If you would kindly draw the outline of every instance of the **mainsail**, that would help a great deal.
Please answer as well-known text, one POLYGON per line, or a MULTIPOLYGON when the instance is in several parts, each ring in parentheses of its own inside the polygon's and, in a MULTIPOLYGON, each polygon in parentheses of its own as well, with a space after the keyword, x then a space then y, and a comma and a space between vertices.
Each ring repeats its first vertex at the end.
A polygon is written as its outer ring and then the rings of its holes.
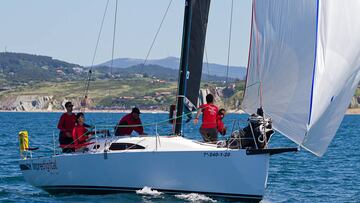
POLYGON ((341 1, 313 0, 299 0, 295 1, 281 0, 274 1, 262 0, 253 0, 253 8, 250 49, 246 87, 243 105, 244 110, 249 114, 255 112, 258 107, 262 106, 266 114, 272 118, 275 129, 306 149, 319 156, 324 155, 342 120, 351 98, 360 80, 360 23, 357 19, 360 8, 360 1, 354 0, 341 1))
POLYGON ((204 50, 207 26, 209 9, 210 7, 210 0, 187 0, 186 4, 184 22, 183 37, 181 59, 179 71, 179 86, 178 90, 177 113, 175 132, 176 134, 180 134, 181 129, 182 117, 183 111, 188 112, 193 110, 196 108, 199 94, 200 85, 202 70, 204 50))

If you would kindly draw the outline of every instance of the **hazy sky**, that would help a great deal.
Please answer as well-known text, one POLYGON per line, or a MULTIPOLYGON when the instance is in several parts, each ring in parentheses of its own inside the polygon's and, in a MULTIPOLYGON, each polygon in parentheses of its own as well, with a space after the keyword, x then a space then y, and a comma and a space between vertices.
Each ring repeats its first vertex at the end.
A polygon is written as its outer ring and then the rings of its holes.
MULTIPOLYGON (((19 52, 50 56, 54 58, 82 65, 90 65, 91 63, 102 18, 107 0, 1 0, 0 5, 0 51, 19 52)), ((125 57, 138 58, 145 58, 152 41, 170 0, 118 0, 118 6, 117 29, 115 49, 115 58, 125 57)), ((210 12, 206 44, 209 62, 213 62, 223 64, 227 64, 227 54, 230 20, 231 0, 212 0, 210 12)), ((184 7, 184 0, 173 0, 171 6, 149 58, 153 59, 171 56, 179 57, 180 53, 184 7)), ((234 6, 230 65, 246 65, 248 53, 251 9, 251 0, 234 0, 234 6)), ((113 31, 115 0, 110 0, 97 55, 95 59, 95 65, 111 59, 112 35, 113 31)))

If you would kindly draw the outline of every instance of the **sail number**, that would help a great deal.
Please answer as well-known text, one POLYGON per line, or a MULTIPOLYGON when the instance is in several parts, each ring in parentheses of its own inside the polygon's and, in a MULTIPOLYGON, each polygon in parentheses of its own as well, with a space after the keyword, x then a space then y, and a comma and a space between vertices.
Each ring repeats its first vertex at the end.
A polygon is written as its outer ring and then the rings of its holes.
POLYGON ((32 163, 32 170, 33 170, 44 171, 42 170, 50 171, 57 170, 58 168, 56 162, 52 161, 48 162, 40 163, 32 163))
POLYGON ((230 157, 231 155, 231 153, 229 152, 204 152, 203 155, 205 157, 230 157))

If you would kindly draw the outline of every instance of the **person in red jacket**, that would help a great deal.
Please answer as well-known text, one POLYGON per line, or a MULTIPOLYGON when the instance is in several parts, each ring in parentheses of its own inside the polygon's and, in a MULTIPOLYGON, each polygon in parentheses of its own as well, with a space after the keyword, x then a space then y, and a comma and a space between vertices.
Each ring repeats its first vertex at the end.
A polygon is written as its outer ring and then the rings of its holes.
POLYGON ((120 136, 131 135, 133 131, 135 131, 140 135, 146 135, 143 128, 140 117, 140 112, 139 108, 135 107, 132 110, 132 112, 122 117, 118 124, 115 128, 115 134, 116 136, 120 136))
POLYGON ((217 120, 218 108, 217 106, 213 104, 214 100, 213 94, 209 94, 206 96, 206 100, 207 104, 200 105, 197 114, 194 120, 194 122, 195 126, 198 122, 199 117, 201 113, 203 113, 202 118, 202 124, 199 130, 205 142, 216 142, 217 140, 217 132, 218 134, 217 127, 217 120))
POLYGON ((73 109, 73 105, 70 101, 65 103, 66 112, 61 115, 57 128, 60 130, 59 137, 59 142, 60 144, 63 148, 63 152, 66 153, 72 152, 75 150, 71 147, 65 147, 68 145, 70 146, 73 142, 72 135, 72 131, 75 126, 76 120, 76 116, 73 112, 72 114, 73 109))
POLYGON ((219 110, 217 117, 217 129, 220 134, 224 136, 226 134, 226 130, 227 130, 222 120, 226 114, 226 110, 222 108, 222 109, 219 110))
POLYGON ((73 145, 75 149, 80 149, 85 144, 87 140, 91 135, 95 134, 95 132, 90 132, 86 127, 84 121, 85 123, 85 117, 83 113, 77 113, 76 118, 76 125, 73 129, 72 133, 73 145))

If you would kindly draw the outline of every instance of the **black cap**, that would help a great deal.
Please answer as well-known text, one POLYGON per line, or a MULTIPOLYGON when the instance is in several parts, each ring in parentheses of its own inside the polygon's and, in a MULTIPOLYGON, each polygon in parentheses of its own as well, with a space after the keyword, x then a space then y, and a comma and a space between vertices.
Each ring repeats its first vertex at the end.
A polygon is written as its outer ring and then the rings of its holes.
POLYGON ((132 113, 134 113, 141 114, 140 110, 138 109, 140 108, 134 107, 131 112, 132 113))
POLYGON ((69 101, 65 103, 65 107, 75 106, 69 101))

